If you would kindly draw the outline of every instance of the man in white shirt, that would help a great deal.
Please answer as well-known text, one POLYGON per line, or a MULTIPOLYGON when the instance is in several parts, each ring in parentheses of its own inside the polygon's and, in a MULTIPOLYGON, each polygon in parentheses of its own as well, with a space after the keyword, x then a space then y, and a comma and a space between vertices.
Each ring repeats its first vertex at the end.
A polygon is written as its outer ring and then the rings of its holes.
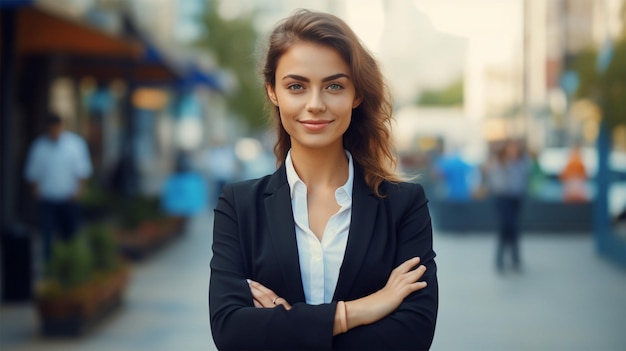
POLYGON ((72 238, 77 230, 79 219, 78 207, 76 202, 84 182, 92 173, 92 167, 87 145, 83 138, 74 133, 64 130, 63 121, 58 115, 50 114, 47 121, 48 125, 47 133, 37 138, 31 146, 26 163, 25 176, 32 187, 34 196, 39 200, 40 216, 40 227, 43 243, 43 256, 46 263, 50 258, 53 239, 58 235, 62 239, 66 240, 72 238))

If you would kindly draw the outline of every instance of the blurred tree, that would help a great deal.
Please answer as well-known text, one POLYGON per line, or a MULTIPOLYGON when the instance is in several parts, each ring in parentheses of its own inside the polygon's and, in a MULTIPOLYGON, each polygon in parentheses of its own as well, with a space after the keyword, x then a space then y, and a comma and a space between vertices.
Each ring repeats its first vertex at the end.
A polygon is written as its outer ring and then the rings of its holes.
POLYGON ((576 92, 576 98, 591 98, 603 108, 603 117, 608 127, 612 129, 618 125, 626 125, 626 35, 622 35, 620 39, 612 43, 612 58, 606 70, 602 73, 597 68, 597 58, 599 54, 598 50, 590 48, 578 54, 574 61, 574 70, 578 73, 580 80, 580 84, 576 92))
POLYGON ((237 87, 235 92, 226 96, 228 106, 231 112, 243 119, 251 129, 258 129, 265 125, 264 103, 265 105, 264 89, 257 71, 257 58, 255 52, 258 36, 253 24, 253 12, 233 19, 223 19, 218 12, 219 0, 208 0, 205 11, 201 18, 201 22, 204 26, 204 31, 196 42, 196 46, 209 50, 214 53, 220 67, 227 69, 236 77, 237 87))
POLYGON ((440 90, 425 90, 418 98, 417 104, 423 106, 458 106, 462 105, 464 100, 463 83, 463 79, 459 79, 449 86, 440 90))

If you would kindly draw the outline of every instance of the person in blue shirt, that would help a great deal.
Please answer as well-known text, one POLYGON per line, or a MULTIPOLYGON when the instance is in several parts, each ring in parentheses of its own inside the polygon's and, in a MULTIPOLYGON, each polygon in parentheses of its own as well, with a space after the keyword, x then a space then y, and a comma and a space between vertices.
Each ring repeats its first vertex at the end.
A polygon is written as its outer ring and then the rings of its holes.
POLYGON ((161 196, 161 203, 162 207, 167 214, 184 218, 188 218, 198 214, 207 209, 207 188, 204 177, 198 172, 193 170, 188 154, 181 152, 177 155, 175 172, 166 179, 161 196))
POLYGON ((25 178, 31 185, 33 193, 39 203, 40 227, 43 243, 43 253, 44 261, 48 261, 51 255, 52 245, 55 238, 69 240, 75 235, 79 224, 79 210, 77 201, 85 182, 92 175, 92 166, 87 145, 82 137, 72 132, 65 130, 62 119, 54 113, 50 113, 47 119, 47 133, 38 137, 32 144, 26 161, 25 178))
POLYGON ((445 155, 436 162, 435 167, 435 171, 436 175, 443 180, 445 186, 444 197, 449 200, 459 202, 464 202, 470 200, 472 193, 469 180, 470 175, 472 171, 472 166, 465 161, 461 156, 459 151, 456 147, 449 154, 445 155))

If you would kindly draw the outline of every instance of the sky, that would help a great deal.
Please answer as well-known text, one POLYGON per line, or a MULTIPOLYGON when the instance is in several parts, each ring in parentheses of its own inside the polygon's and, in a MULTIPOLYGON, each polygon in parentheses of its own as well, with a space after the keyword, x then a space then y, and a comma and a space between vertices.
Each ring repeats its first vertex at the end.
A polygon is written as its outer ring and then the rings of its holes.
POLYGON ((473 0, 469 1, 457 0, 413 0, 414 5, 421 11, 425 12, 430 18, 435 27, 441 31, 467 38, 470 43, 470 50, 475 52, 487 62, 500 62, 510 59, 512 55, 519 54, 515 50, 521 38, 522 30, 523 0, 473 0))
MULTIPOLYGON (((436 29, 442 32, 466 38, 470 41, 474 50, 481 51, 484 58, 490 61, 499 61, 509 58, 512 54, 512 39, 521 37, 523 0, 393 0, 397 2, 411 2, 416 9, 426 14, 436 29)), ((346 19, 373 52, 378 52, 380 47, 380 41, 385 21, 382 15, 384 6, 389 6, 390 0, 346 0, 347 8, 346 19)))

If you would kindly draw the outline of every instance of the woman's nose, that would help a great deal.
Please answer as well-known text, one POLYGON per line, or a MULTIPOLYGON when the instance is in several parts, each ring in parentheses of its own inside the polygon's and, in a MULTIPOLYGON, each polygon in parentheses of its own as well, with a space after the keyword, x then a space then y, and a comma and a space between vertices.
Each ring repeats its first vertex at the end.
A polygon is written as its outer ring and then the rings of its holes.
POLYGON ((311 113, 318 113, 323 112, 327 109, 326 108, 325 104, 321 95, 321 93, 317 92, 312 92, 307 102, 306 106, 306 110, 311 113))

